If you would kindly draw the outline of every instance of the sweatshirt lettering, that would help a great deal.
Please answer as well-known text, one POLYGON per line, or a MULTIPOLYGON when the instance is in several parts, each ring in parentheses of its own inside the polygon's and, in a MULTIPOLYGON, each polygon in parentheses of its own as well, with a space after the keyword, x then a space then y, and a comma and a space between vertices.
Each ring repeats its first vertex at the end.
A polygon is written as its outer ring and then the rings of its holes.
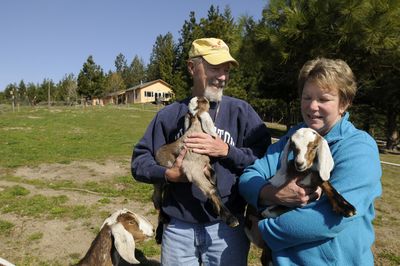
MULTIPOLYGON (((227 131, 222 129, 216 128, 216 132, 221 139, 226 143, 232 146, 235 146, 235 143, 230 133, 230 132, 227 131)), ((183 128, 181 128, 175 136, 175 140, 183 136, 184 132, 183 128)))

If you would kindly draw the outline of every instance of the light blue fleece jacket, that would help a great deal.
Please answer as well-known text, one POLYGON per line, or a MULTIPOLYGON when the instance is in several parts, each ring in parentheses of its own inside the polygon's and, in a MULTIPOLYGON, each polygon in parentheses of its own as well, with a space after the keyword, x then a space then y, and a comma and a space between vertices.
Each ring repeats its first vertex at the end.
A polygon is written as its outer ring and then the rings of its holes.
MULTIPOLYGON (((309 266, 334 265, 373 265, 374 263, 371 247, 374 241, 374 233, 372 222, 375 215, 374 200, 382 194, 381 179, 381 169, 377 145, 373 138, 365 132, 355 128, 349 120, 349 114, 348 113, 324 136, 330 147, 335 165, 330 178, 332 185, 357 209, 357 213, 354 217, 345 218, 333 212, 332 208, 325 195, 319 200, 311 203, 304 207, 295 209, 276 218, 263 219, 259 223, 259 228, 262 233, 264 240, 272 250, 273 261, 277 265, 305 265, 309 266)), ((261 208, 257 205, 259 193, 262 187, 268 183, 268 179, 276 173, 279 162, 280 155, 289 137, 300 127, 305 127, 305 124, 300 124, 291 130, 276 143, 270 146, 263 158, 256 160, 254 164, 246 168, 239 181, 239 192, 251 205, 261 208)))

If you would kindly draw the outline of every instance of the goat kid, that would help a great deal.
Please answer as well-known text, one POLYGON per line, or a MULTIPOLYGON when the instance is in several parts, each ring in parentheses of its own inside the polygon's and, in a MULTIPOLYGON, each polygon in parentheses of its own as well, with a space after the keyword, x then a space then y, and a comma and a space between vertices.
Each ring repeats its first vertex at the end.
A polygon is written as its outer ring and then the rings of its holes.
MULTIPOLYGON (((216 179, 214 172, 211 166, 209 156, 196 153, 191 150, 188 150, 182 162, 182 168, 188 180, 197 186, 202 192, 211 202, 216 213, 220 216, 223 221, 231 227, 236 227, 239 223, 236 217, 224 206, 217 190, 216 179)), ((215 138, 217 136, 214 124, 209 114, 209 103, 207 99, 203 97, 193 97, 188 105, 189 111, 185 118, 185 131, 184 135, 174 142, 163 146, 156 152, 156 161, 161 165, 167 167, 171 167, 184 147, 184 139, 189 135, 195 132, 204 132, 215 138)), ((155 208, 161 211, 162 194, 166 187, 162 184, 154 184, 154 190, 152 198, 155 208)), ((168 219, 162 218, 164 221, 168 219)))
MULTIPOLYGON (((279 187, 296 176, 302 175, 303 177, 299 184, 303 186, 314 187, 320 186, 328 198, 335 212, 345 217, 349 217, 355 215, 356 211, 354 207, 336 191, 329 181, 331 172, 334 166, 334 162, 328 144, 325 139, 314 130, 310 128, 301 128, 294 133, 286 144, 281 157, 281 166, 274 177, 270 178, 270 182, 274 187, 279 187), (294 160, 288 161, 288 156, 291 150, 294 154, 294 160)), ((262 217, 276 217, 282 213, 274 211, 277 206, 271 206, 262 213, 262 217)))
MULTIPOLYGON (((310 128, 301 128, 296 131, 287 142, 282 153, 280 161, 281 165, 276 174, 270 179, 270 183, 276 187, 280 187, 288 181, 297 176, 303 176, 299 183, 300 185, 308 187, 315 187, 320 186, 332 206, 333 211, 345 217, 349 217, 356 214, 356 209, 333 187, 329 181, 331 172, 334 166, 334 162, 328 144, 325 139, 314 130, 310 128), (288 156, 291 151, 293 151, 294 159, 289 161, 288 156)), ((250 240, 259 247, 263 248, 262 261, 262 265, 271 265, 271 256, 270 251, 262 239, 259 239, 259 235, 255 234, 255 229, 258 225, 259 218, 274 218, 292 209, 281 205, 268 206, 259 216, 253 207, 249 206, 246 213, 246 218, 245 231, 250 240)), ((262 201, 260 205, 266 205, 262 201)))
POLYGON ((124 261, 133 264, 137 264, 141 263, 135 258, 135 241, 141 241, 149 237, 153 236, 154 232, 152 224, 144 217, 138 214, 132 212, 127 209, 123 209, 115 212, 106 219, 103 224, 100 231, 92 243, 84 258, 81 259, 77 265, 98 266, 105 266, 118 265, 124 261))

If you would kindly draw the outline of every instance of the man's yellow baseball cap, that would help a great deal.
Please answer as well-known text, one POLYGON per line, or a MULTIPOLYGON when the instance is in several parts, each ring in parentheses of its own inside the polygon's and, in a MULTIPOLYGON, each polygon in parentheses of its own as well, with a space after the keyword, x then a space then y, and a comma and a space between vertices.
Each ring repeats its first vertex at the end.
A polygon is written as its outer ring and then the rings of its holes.
POLYGON ((238 62, 230 55, 229 48, 223 40, 216 38, 204 38, 200 39, 197 39, 192 42, 191 48, 189 52, 189 58, 192 58, 202 56, 209 64, 214 65, 218 65, 223 63, 230 62, 234 66, 239 66, 238 62))

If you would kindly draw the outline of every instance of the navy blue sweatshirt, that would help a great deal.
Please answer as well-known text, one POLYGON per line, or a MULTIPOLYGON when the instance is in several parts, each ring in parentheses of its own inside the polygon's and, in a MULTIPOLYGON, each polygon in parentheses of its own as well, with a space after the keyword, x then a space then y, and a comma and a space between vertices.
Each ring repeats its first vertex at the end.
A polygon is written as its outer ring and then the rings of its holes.
MULTIPOLYGON (((217 133, 222 140, 229 145, 229 151, 227 157, 217 158, 211 157, 211 162, 217 178, 217 187, 223 202, 238 217, 243 216, 245 202, 238 192, 238 178, 244 169, 264 154, 271 141, 270 136, 265 125, 258 115, 250 105, 244 101, 223 95, 220 103, 210 103, 210 113, 216 127, 217 133)), ((171 104, 159 111, 149 125, 143 137, 134 148, 131 167, 133 177, 140 182, 151 183, 165 182, 164 176, 166 169, 155 162, 155 153, 162 145, 173 142, 184 134, 184 117, 188 110, 188 104, 190 97, 182 101, 171 104)), ((164 199, 162 206, 164 212, 170 216, 187 222, 198 223, 212 222, 221 220, 213 210, 212 205, 197 187, 191 183, 171 183, 169 185, 169 192, 164 199)))

